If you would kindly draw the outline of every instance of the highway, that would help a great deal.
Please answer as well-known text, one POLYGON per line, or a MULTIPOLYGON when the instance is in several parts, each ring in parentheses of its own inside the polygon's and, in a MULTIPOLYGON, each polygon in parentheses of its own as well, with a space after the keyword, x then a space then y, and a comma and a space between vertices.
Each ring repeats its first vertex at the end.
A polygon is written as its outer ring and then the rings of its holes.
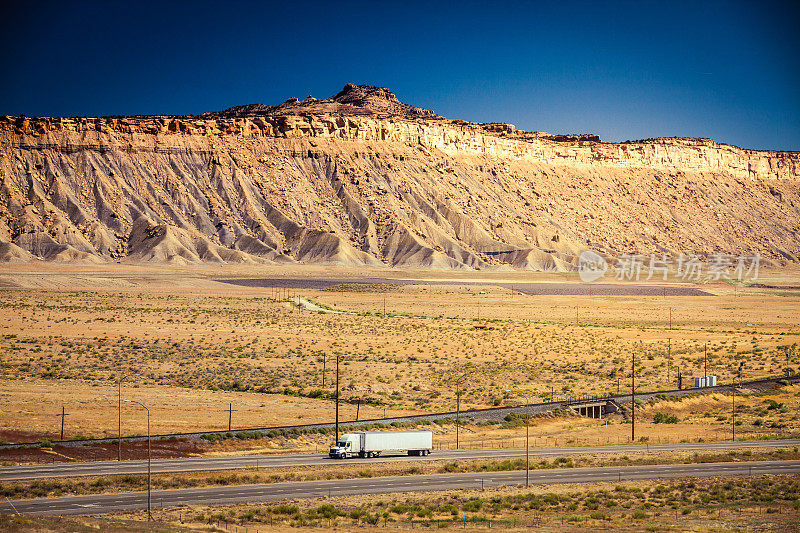
MULTIPOLYGON (((168 508, 183 505, 216 505, 273 501, 287 499, 378 494, 397 492, 418 492, 475 489, 524 484, 525 471, 385 477, 248 485, 214 486, 201 488, 155 491, 151 495, 154 508, 168 508)), ((764 461, 755 462, 691 464, 536 470, 530 471, 530 482, 534 485, 597 482, 666 478, 720 476, 741 476, 773 474, 800 474, 800 461, 764 461)), ((0 501, 0 513, 14 513, 49 515, 72 515, 109 513, 146 507, 146 492, 131 492, 81 496, 74 496, 13 501, 13 509, 8 500, 0 501)))
MULTIPOLYGON (((480 449, 437 451, 426 457, 410 457, 406 455, 390 455, 369 459, 352 458, 343 461, 330 459, 322 454, 251 455, 216 457, 200 457, 154 460, 151 465, 153 473, 178 473, 243 469, 263 469, 288 467, 353 464, 406 461, 447 460, 486 460, 525 457, 525 448, 519 449, 480 449)), ((611 446, 530 448, 531 458, 589 454, 614 454, 619 453, 632 454, 652 452, 707 452, 754 448, 787 448, 800 446, 800 439, 787 439, 705 443, 615 445, 611 446)), ((0 467, 0 482, 34 479, 46 479, 72 477, 129 474, 145 474, 147 470, 147 460, 132 460, 128 461, 111 461, 60 463, 0 467)))

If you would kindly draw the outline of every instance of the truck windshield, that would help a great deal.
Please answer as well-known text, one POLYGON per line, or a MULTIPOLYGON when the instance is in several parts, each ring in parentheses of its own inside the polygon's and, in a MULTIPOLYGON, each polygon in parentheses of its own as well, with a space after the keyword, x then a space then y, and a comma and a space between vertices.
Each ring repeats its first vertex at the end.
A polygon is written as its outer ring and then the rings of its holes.
POLYGON ((345 441, 339 441, 337 444, 338 447, 342 447, 342 448, 346 447, 348 443, 345 441))

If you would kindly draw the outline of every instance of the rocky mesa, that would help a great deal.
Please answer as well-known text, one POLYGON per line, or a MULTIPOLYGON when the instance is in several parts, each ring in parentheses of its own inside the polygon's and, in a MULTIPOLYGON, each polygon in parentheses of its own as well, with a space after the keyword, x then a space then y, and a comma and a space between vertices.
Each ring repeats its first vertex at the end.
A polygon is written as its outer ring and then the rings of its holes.
POLYGON ((195 116, 156 116, 81 118, 0 117, 0 261, 162 262, 167 263, 322 263, 346 266, 460 269, 508 268, 563 271, 575 269, 578 253, 588 248, 610 258, 623 254, 757 254, 773 265, 800 261, 800 153, 748 150, 704 139, 664 138, 621 143, 604 143, 595 135, 559 135, 521 131, 509 124, 479 124, 447 119, 399 101, 388 88, 349 85, 328 99, 290 99, 277 106, 253 104, 195 116))

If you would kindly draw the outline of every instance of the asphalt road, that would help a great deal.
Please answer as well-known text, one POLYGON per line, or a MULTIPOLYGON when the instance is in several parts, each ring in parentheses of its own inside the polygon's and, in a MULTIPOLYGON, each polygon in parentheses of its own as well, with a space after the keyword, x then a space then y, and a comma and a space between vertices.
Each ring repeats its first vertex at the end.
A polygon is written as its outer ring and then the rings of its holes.
MULTIPOLYGON (((216 505, 273 501, 291 498, 323 498, 332 496, 381 494, 397 492, 422 492, 461 489, 474 489, 523 484, 525 480, 525 471, 367 478, 347 480, 329 480, 252 485, 240 485, 157 491, 152 493, 153 508, 206 504, 216 505)), ((537 485, 548 484, 596 482, 665 478, 722 476, 740 476, 774 474, 800 474, 800 461, 764 461, 766 462, 689 464, 619 467, 536 470, 530 471, 530 482, 537 485)), ((0 513, 14 513, 49 515, 71 515, 107 513, 146 508, 147 492, 136 492, 13 501, 13 508, 7 500, 0 503, 0 513)))
MULTIPOLYGON (((343 463, 354 464, 405 461, 472 459, 499 459, 525 457, 524 449, 488 449, 449 451, 437 451, 426 457, 410 457, 406 455, 390 455, 369 459, 352 458, 343 461, 330 459, 322 454, 255 455, 220 457, 202 457, 153 460, 151 466, 153 473, 172 473, 245 469, 262 469, 288 467, 331 465, 343 463)), ((602 453, 606 454, 621 453, 629 454, 664 451, 713 451, 754 448, 783 448, 800 446, 800 439, 741 441, 734 442, 665 444, 574 447, 530 448, 530 455, 535 458, 559 456, 602 453)), ((145 474, 147 470, 147 460, 64 463, 0 467, 0 481, 126 474, 145 474)))

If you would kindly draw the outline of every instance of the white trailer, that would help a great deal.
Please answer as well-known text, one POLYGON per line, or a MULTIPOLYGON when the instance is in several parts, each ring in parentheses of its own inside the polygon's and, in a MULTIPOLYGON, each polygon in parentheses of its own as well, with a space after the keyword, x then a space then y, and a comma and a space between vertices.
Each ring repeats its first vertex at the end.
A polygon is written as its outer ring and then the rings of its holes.
POLYGON ((329 457, 342 459, 355 456, 371 458, 379 456, 385 452, 407 453, 411 455, 424 456, 430 454, 433 449, 431 431, 387 431, 385 432, 359 432, 343 434, 334 446, 330 448, 329 457))

